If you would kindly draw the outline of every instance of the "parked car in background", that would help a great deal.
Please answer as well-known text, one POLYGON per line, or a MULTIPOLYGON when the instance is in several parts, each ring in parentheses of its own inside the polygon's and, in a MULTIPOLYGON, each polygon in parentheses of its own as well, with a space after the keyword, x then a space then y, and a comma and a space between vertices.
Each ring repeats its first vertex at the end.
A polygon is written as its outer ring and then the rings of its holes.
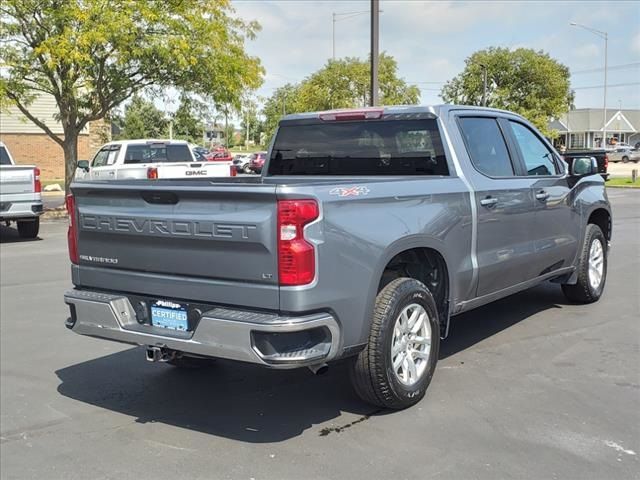
POLYGON ((236 154, 233 158, 233 164, 236 169, 237 173, 245 173, 247 174, 252 173, 250 166, 251 153, 242 153, 240 154, 236 154))
MULTIPOLYGON (((72 288, 63 298, 70 308, 65 327, 81 335, 146 346, 146 360, 182 367, 193 366, 194 357, 224 358, 279 369, 309 367, 314 373, 324 372, 330 363, 344 358, 356 392, 369 404, 396 409, 415 405, 425 394, 438 362, 440 339, 448 336, 451 317, 550 280, 560 285, 568 300, 587 304, 598 301, 605 288, 612 217, 605 186, 591 157, 574 158, 571 171, 541 134, 524 117, 501 110, 446 105, 431 107, 405 106, 287 115, 280 121, 263 175, 213 181, 118 182, 108 188, 88 182, 72 184, 68 204, 72 288)), ((523 349, 523 361, 532 364, 523 349)))
POLYGON ((572 168, 574 159, 579 158, 587 157, 596 159, 597 164, 597 172, 606 180, 609 176, 608 172, 609 152, 603 149, 595 150, 579 150, 567 150, 561 155, 570 168, 572 168))
POLYGON ((620 162, 624 163, 628 163, 630 161, 637 163, 640 159, 640 151, 636 150, 632 147, 626 144, 617 144, 617 145, 607 150, 609 161, 616 163, 620 162))
POLYGON ((80 163, 74 179, 106 180, 141 179, 211 177, 228 177, 236 174, 230 163, 215 163, 207 161, 196 161, 195 155, 192 149, 186 141, 172 140, 141 139, 137 140, 115 141, 103 146, 97 153, 89 165, 80 163))
POLYGON ((232 162, 233 158, 229 150, 224 147, 217 147, 211 150, 206 156, 207 161, 224 162, 232 162))
POLYGON ((251 155, 249 167, 251 171, 259 174, 261 173, 266 160, 267 152, 256 152, 251 155))
POLYGON ((36 238, 39 232, 39 218, 43 211, 43 205, 41 197, 42 188, 40 178, 40 171, 37 167, 30 165, 16 165, 6 145, 0 142, 0 221, 5 222, 7 226, 12 222, 16 222, 19 235, 23 238, 36 238))

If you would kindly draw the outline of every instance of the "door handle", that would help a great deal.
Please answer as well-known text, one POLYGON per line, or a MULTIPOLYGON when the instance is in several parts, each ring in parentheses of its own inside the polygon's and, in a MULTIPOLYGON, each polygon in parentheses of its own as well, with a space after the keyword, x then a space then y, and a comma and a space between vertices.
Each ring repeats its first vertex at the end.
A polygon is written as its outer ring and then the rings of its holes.
POLYGON ((547 192, 543 190, 539 191, 541 192, 536 193, 535 198, 541 201, 545 201, 549 198, 550 194, 547 192))
POLYGON ((113 171, 111 171, 110 170, 109 175, 113 175, 111 176, 115 175, 115 172, 113 171))
POLYGON ((489 207, 489 208, 496 205, 498 201, 498 199, 494 197, 489 196, 479 201, 482 206, 489 207))

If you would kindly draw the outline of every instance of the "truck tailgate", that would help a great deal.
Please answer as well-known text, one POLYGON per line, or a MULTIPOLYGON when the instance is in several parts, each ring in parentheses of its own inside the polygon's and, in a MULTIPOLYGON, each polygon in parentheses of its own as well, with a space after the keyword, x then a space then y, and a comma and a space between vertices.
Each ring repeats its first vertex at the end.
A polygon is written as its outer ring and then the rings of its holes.
POLYGON ((34 193, 34 166, 2 166, 0 169, 1 194, 15 194, 34 193))
POLYGON ((163 294, 149 286, 155 283, 171 284, 173 296, 213 303, 235 304, 234 286, 237 291, 237 301, 250 305, 252 287, 261 292, 255 302, 278 308, 276 227, 277 209, 275 186, 258 184, 214 184, 204 181, 161 181, 152 183, 144 182, 76 184, 72 186, 78 213, 78 233, 79 263, 76 283, 89 284, 108 290, 123 290, 138 293, 163 294), (120 284, 105 285, 106 280, 120 284))

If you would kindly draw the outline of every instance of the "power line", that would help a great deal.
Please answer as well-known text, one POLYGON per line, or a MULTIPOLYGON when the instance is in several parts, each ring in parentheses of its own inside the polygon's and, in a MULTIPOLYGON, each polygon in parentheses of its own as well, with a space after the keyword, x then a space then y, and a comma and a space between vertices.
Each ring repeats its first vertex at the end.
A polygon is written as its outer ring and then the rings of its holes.
MULTIPOLYGON (((631 86, 635 86, 640 85, 640 82, 631 82, 629 83, 611 84, 607 85, 607 88, 620 87, 631 86)), ((574 87, 573 90, 593 89, 602 88, 605 86, 603 85, 592 85, 594 86, 574 87)))
MULTIPOLYGON (((618 70, 622 70, 634 68, 640 68, 640 62, 632 62, 634 63, 621 64, 607 67, 607 71, 618 70)), ((584 69, 586 70, 571 71, 571 75, 579 74, 600 72, 604 71, 604 67, 597 67, 599 68, 584 69)))

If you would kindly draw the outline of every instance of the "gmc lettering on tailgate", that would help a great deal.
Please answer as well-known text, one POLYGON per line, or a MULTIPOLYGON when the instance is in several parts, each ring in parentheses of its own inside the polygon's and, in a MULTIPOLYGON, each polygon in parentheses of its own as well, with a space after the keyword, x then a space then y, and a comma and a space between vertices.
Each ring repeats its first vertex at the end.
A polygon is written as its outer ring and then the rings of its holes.
POLYGON ((253 224, 234 224, 203 221, 167 220, 153 219, 142 219, 127 217, 121 217, 80 214, 80 229, 86 231, 93 231, 148 235, 206 238, 224 238, 238 240, 253 240, 258 227, 253 224))

